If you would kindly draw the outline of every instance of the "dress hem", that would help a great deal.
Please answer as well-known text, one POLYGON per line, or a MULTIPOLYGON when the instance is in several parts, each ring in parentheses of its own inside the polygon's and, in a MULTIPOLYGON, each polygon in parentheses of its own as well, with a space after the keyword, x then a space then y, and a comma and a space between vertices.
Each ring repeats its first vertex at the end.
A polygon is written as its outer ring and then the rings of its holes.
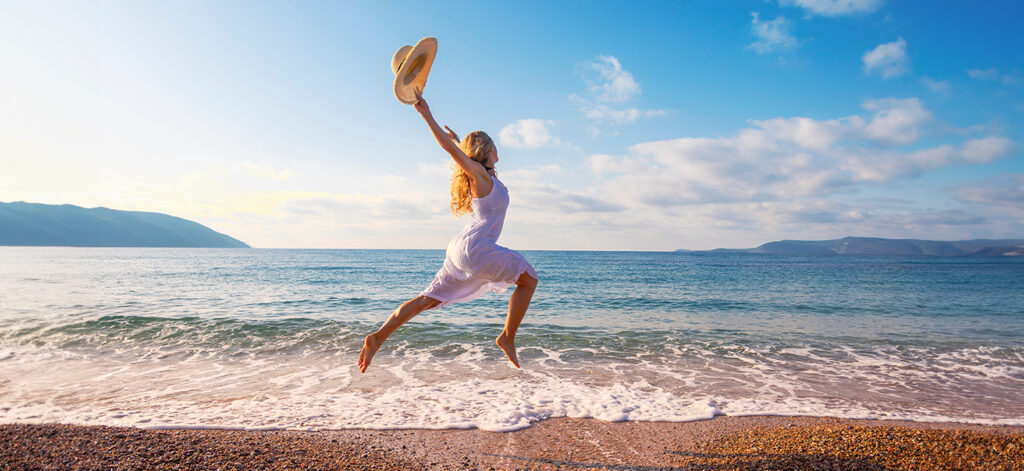
POLYGON ((438 305, 426 310, 430 310, 441 309, 457 303, 468 302, 477 299, 490 292, 501 294, 505 292, 510 287, 516 284, 516 281, 524 274, 528 274, 535 279, 540 280, 534 268, 528 262, 526 267, 519 271, 512 282, 505 281, 491 282, 484 285, 475 292, 468 296, 462 298, 448 299, 442 298, 425 290, 419 295, 438 301, 438 305))

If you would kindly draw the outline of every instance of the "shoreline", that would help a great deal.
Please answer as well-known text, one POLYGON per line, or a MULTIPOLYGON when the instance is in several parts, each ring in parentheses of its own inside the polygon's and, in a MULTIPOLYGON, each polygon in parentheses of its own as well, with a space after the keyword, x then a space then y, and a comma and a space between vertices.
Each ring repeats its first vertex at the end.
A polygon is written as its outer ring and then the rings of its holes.
POLYGON ((11 469, 135 469, 169 467, 185 469, 212 469, 216 468, 405 470, 410 469, 616 469, 785 469, 800 468, 845 469, 1024 469, 1024 426, 787 416, 719 416, 712 419, 687 422, 611 422, 580 418, 551 418, 514 432, 489 432, 476 429, 354 429, 307 431, 281 430, 253 431, 216 429, 158 429, 60 424, 0 424, 0 463, 11 469))

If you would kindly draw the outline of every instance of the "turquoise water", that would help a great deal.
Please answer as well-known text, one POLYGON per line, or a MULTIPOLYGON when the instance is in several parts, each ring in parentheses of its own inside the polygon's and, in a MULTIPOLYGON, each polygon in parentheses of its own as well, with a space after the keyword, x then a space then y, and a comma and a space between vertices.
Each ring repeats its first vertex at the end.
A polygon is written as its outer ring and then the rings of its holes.
POLYGON ((419 315, 388 340, 365 376, 354 368, 361 342, 398 305, 424 289, 443 260, 443 251, 0 248, 0 422, 64 422, 152 427, 187 426, 259 428, 432 427, 513 430, 552 416, 594 417, 606 420, 694 420, 718 415, 783 414, 1024 424, 1024 261, 1013 258, 839 257, 736 254, 523 251, 540 275, 540 284, 517 340, 523 370, 513 370, 493 343, 504 321, 509 292, 419 315))

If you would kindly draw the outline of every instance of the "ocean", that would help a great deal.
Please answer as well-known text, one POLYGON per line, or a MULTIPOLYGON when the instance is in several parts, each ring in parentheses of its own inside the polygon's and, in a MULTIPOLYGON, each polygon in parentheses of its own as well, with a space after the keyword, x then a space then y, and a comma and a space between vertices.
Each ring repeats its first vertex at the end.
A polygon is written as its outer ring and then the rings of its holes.
POLYGON ((800 415, 1024 425, 1024 259, 1009 257, 971 258, 772 255, 699 253, 522 251, 539 272, 541 281, 516 339, 522 370, 515 369, 493 343, 504 322, 510 292, 418 315, 387 340, 365 375, 355 367, 363 337, 376 329, 396 306, 424 290, 443 261, 444 250, 329 250, 42 248, 0 247, 0 423, 75 423, 161 428, 176 427, 312 430, 346 428, 475 428, 510 432, 551 417, 588 417, 609 421, 692 421, 723 415, 800 415))

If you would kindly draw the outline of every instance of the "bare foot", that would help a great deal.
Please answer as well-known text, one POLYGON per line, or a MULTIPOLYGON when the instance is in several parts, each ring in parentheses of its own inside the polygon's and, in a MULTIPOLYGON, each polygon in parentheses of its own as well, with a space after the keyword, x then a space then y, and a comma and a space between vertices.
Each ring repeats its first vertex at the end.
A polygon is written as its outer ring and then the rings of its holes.
POLYGON ((517 358, 514 342, 514 338, 508 338, 504 332, 495 340, 498 346, 502 349, 510 361, 518 368, 520 368, 517 358))
POLYGON ((358 366, 361 373, 365 373, 373 357, 381 345, 376 340, 373 333, 365 338, 363 347, 358 360, 358 366))

